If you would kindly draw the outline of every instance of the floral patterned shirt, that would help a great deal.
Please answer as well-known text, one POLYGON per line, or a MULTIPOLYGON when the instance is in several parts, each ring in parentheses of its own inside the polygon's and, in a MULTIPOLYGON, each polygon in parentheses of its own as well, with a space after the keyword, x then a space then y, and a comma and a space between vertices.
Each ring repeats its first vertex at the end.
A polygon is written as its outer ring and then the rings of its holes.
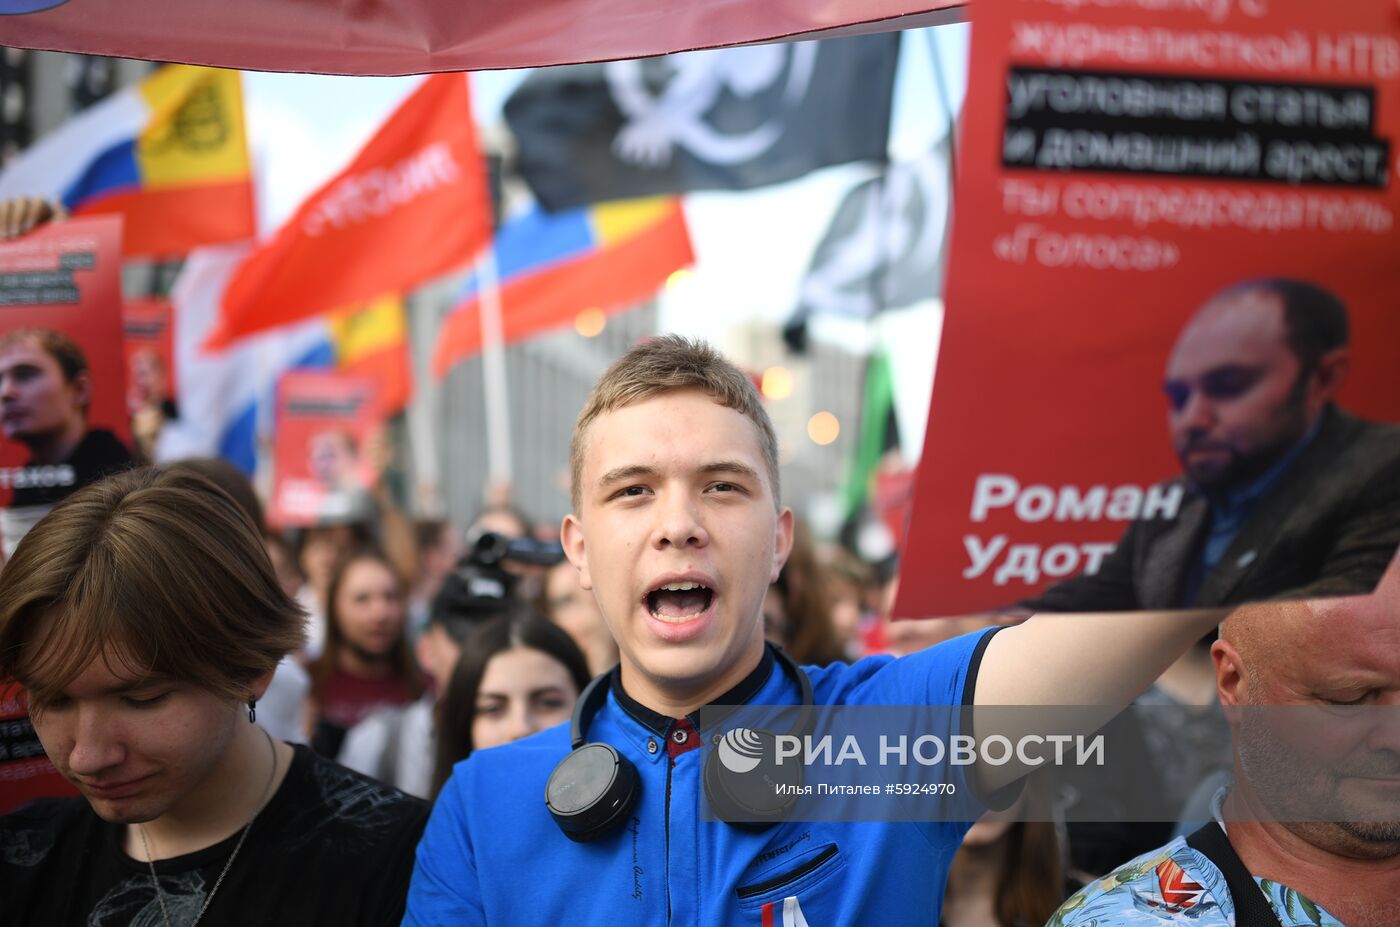
MULTIPOLYGON (((1045 927, 1159 927, 1178 924, 1196 927, 1235 927, 1235 906, 1222 872, 1205 856, 1189 846, 1180 836, 1163 847, 1143 855, 1086 886, 1069 899, 1051 919, 1045 927)), ((1254 879, 1283 927, 1345 927, 1340 920, 1312 901, 1286 885, 1263 878, 1254 879)))

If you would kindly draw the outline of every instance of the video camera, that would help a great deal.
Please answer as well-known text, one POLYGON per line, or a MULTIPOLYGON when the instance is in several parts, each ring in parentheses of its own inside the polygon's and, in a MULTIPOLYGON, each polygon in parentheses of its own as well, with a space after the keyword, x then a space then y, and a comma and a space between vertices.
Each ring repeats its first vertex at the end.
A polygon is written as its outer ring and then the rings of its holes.
POLYGON ((561 562, 565 558, 562 546, 558 541, 545 541, 527 537, 509 537, 493 532, 485 532, 478 537, 465 558, 474 564, 482 566, 497 566, 507 562, 529 566, 552 566, 561 562))

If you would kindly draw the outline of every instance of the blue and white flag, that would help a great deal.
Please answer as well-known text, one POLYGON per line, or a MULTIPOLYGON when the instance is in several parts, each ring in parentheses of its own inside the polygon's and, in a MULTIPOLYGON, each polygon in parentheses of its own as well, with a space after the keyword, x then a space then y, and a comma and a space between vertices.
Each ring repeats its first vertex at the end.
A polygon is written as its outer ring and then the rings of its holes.
POLYGON ((195 251, 186 263, 172 292, 175 332, 174 358, 181 387, 180 418, 163 428, 155 453, 158 463, 196 456, 223 456, 251 476, 256 469, 260 437, 271 433, 274 390, 278 379, 287 370, 335 366, 335 354, 329 326, 322 317, 276 329, 240 341, 227 350, 208 352, 200 348, 214 326, 223 290, 251 246, 243 244, 195 251))

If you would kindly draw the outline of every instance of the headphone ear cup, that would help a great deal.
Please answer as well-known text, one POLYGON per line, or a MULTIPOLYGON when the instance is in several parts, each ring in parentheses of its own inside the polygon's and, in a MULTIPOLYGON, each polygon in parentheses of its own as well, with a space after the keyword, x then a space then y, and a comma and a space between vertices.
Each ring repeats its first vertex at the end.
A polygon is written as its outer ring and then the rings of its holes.
POLYGON ((570 752, 554 769, 546 785, 546 805, 551 815, 564 834, 575 842, 587 842, 604 835, 633 809, 639 796, 640 778, 633 764, 607 743, 587 743, 570 752))
POLYGON ((749 830, 763 830, 787 818, 796 802, 804 781, 802 765, 797 762, 777 763, 776 736, 765 730, 735 729, 726 734, 710 751, 705 763, 703 780, 706 796, 716 817, 729 824, 749 830), (742 768, 736 770, 727 764, 726 760, 742 768), (743 744, 739 750, 734 749, 736 744, 743 744))

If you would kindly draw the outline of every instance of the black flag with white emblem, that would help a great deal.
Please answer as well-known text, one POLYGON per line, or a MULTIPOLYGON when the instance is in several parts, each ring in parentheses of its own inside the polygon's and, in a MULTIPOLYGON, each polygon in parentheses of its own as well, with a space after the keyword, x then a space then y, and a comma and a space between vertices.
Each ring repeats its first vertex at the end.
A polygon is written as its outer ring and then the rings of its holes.
POLYGON ((519 145, 518 170, 547 209, 558 210, 606 200, 714 189, 745 189, 794 179, 818 168, 858 160, 885 161, 899 33, 832 40, 733 47, 638 60, 542 69, 533 73, 507 101, 504 115, 519 145))
POLYGON ((941 295, 945 245, 950 215, 950 147, 946 137, 921 158, 893 163, 881 174, 852 188, 842 201, 816 250, 800 289, 798 306, 785 327, 785 338, 796 351, 804 348, 806 322, 814 312, 863 318, 885 309, 905 307, 941 295))

